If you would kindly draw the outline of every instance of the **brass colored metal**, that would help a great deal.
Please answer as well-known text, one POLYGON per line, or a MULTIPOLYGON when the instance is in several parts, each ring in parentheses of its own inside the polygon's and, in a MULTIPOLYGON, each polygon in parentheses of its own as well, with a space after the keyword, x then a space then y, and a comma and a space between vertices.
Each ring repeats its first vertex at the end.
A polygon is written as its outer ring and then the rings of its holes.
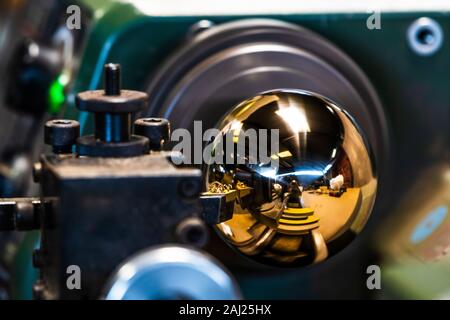
POLYGON ((232 218, 215 225, 216 230, 226 242, 243 254, 259 262, 270 265, 293 267, 303 266, 319 262, 342 249, 361 231, 369 216, 374 202, 377 188, 377 178, 370 149, 360 128, 346 111, 331 101, 319 95, 307 91, 279 90, 261 94, 238 105, 217 126, 221 133, 219 137, 226 137, 229 132, 233 135, 233 163, 213 163, 206 168, 205 183, 206 195, 216 193, 226 195, 226 202, 234 201, 232 218), (248 148, 239 148, 236 144, 240 141, 239 131, 245 132, 250 129, 279 129, 279 145, 275 153, 269 146, 267 151, 269 158, 279 162, 262 162, 261 157, 255 164, 248 148))

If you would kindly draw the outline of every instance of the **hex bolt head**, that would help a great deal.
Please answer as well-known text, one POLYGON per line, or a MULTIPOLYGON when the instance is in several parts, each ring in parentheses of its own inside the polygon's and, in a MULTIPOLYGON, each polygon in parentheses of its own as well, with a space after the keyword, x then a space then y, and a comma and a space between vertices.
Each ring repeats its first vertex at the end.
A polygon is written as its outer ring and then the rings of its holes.
POLYGON ((200 195, 202 186, 201 181, 198 179, 194 179, 184 178, 186 179, 181 179, 181 180, 178 184, 178 191, 180 195, 184 198, 189 199, 195 199, 200 195))
POLYGON ((179 241, 186 244, 192 245, 196 247, 200 248, 204 247, 207 243, 209 239, 209 233, 208 229, 206 225, 200 218, 194 217, 190 217, 181 221, 178 225, 176 229, 176 235, 179 241))
POLYGON ((52 146, 55 153, 71 153, 71 148, 75 143, 80 134, 80 125, 78 121, 73 120, 59 119, 51 120, 46 122, 44 131, 44 135, 45 143, 52 146))
POLYGON ((161 149, 165 142, 169 141, 170 135, 170 124, 168 120, 163 118, 140 118, 135 121, 134 126, 134 131, 136 135, 144 136, 148 138, 150 142, 150 149, 157 151, 161 149))

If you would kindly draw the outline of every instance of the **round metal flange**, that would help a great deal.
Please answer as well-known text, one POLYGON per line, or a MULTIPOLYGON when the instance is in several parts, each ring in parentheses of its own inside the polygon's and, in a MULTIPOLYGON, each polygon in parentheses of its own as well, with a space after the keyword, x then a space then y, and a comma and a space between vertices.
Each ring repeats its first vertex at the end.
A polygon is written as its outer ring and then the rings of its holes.
MULTIPOLYGON (((193 132, 193 120, 201 120, 203 131, 216 126, 239 103, 263 92, 281 89, 309 91, 325 97, 337 104, 350 114, 364 133, 372 152, 379 179, 378 197, 382 198, 389 193, 391 171, 389 131, 387 118, 377 93, 367 77, 357 64, 346 54, 335 45, 314 32, 293 24, 271 19, 243 19, 216 25, 187 40, 161 67, 157 73, 153 75, 146 91, 152 98, 144 115, 148 117, 164 117, 170 121, 172 130, 186 128, 193 132)), ((241 267, 247 263, 253 269, 261 265, 231 258, 227 262, 241 267)))
POLYGON ((444 39, 443 31, 442 28, 438 22, 430 18, 426 17, 421 17, 413 22, 409 27, 407 33, 407 37, 408 43, 411 49, 417 54, 421 56, 430 56, 436 53, 442 46, 444 39))
MULTIPOLYGON (((202 120, 204 130, 212 127, 238 103, 261 92, 278 89, 299 89, 314 92, 329 98, 345 108, 351 114, 366 133, 373 146, 377 161, 387 163, 387 154, 389 149, 388 128, 384 112, 376 92, 360 68, 344 53, 334 45, 320 36, 299 26, 271 19, 245 19, 218 25, 202 32, 185 44, 173 55, 167 61, 149 84, 147 92, 152 98, 145 116, 158 116, 168 118, 171 122, 173 129, 182 128, 192 129, 194 120, 202 120)), ((379 164, 378 168, 386 168, 379 164)))
POLYGON ((96 139, 94 135, 89 135, 78 138, 77 143, 77 152, 80 156, 99 157, 131 157, 145 154, 149 152, 149 142, 148 138, 136 135, 132 135, 130 141, 122 142, 106 142, 96 139))
POLYGON ((132 90, 121 90, 119 95, 106 95, 104 90, 90 90, 92 91, 87 91, 77 94, 76 99, 78 109, 82 111, 116 113, 128 113, 140 111, 145 107, 149 96, 146 93, 132 90))
POLYGON ((76 140, 79 136, 80 132, 80 125, 78 121, 65 119, 55 119, 47 121, 44 127, 44 140, 46 144, 54 146, 71 146, 75 144, 76 140))
POLYGON ((205 253, 188 247, 177 245, 167 245, 147 249, 126 260, 113 275, 106 285, 104 296, 106 300, 171 300, 180 299, 201 300, 205 299, 212 300, 224 299, 228 300, 241 298, 241 294, 234 279, 218 260, 205 253))

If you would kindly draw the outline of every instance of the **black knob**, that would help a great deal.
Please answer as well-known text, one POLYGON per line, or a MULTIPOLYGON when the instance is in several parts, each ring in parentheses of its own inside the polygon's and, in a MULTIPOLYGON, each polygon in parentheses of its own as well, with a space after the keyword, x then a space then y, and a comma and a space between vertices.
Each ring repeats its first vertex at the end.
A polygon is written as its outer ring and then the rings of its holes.
POLYGON ((144 136, 148 138, 150 142, 150 150, 161 150, 164 143, 168 141, 170 137, 170 124, 168 120, 163 118, 142 118, 135 121, 134 126, 134 131, 136 135, 144 136))
POLYGON ((75 143, 80 134, 80 125, 78 121, 73 120, 59 119, 54 120, 46 121, 44 132, 44 137, 45 143, 52 146, 55 153, 72 153, 72 147, 75 143))
POLYGON ((92 90, 79 93, 76 98, 76 103, 79 110, 97 113, 107 113, 118 114, 131 113, 139 111, 145 108, 147 104, 148 96, 145 92, 130 90, 121 90, 120 69, 120 65, 109 63, 104 66, 104 90, 92 90))
POLYGON ((104 66, 104 81, 105 89, 104 87, 105 95, 110 96, 117 96, 121 94, 121 85, 120 66, 119 64, 109 63, 104 66))
POLYGON ((30 114, 39 118, 47 109, 52 113, 57 112, 61 102, 54 102, 57 104, 52 106, 49 97, 49 90, 52 84, 61 72, 63 64, 63 58, 59 49, 39 43, 35 42, 30 39, 26 39, 20 42, 18 46, 14 51, 8 64, 8 75, 4 76, 6 89, 5 94, 6 105, 14 111, 30 114), (52 107, 57 109, 53 111, 52 107))
POLYGON ((84 136, 78 140, 78 151, 80 155, 88 156, 117 157, 137 156, 148 152, 148 140, 144 137, 138 137, 131 134, 131 125, 132 113, 139 111, 145 108, 147 104, 148 96, 145 92, 126 90, 121 90, 121 69, 119 64, 109 63, 104 65, 104 90, 92 90, 79 93, 76 98, 76 103, 79 110, 93 112, 95 124, 94 135, 90 136, 84 136))

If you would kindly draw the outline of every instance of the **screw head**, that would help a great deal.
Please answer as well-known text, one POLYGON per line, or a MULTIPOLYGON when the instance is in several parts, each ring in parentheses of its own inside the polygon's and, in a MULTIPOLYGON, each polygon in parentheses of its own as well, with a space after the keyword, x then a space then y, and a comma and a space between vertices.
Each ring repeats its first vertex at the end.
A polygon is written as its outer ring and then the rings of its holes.
POLYGON ((169 141, 170 135, 170 124, 168 120, 163 118, 140 118, 135 121, 134 126, 134 131, 136 135, 144 136, 148 138, 150 142, 150 150, 160 150, 165 142, 169 141))
POLYGON ((205 246, 209 239, 209 234, 208 229, 204 222, 200 218, 194 217, 190 217, 181 221, 178 225, 176 229, 176 233, 178 240, 186 244, 192 245, 200 248, 205 246))
POLYGON ((76 141, 80 134, 80 125, 78 121, 73 120, 59 119, 55 119, 46 122, 44 132, 44 139, 46 144, 51 145, 55 148, 60 149, 65 149, 69 148, 76 143, 76 141))
POLYGON ((180 195, 185 198, 188 199, 194 199, 199 196, 201 192, 202 186, 200 179, 196 179, 184 178, 186 179, 181 179, 181 180, 178 185, 178 190, 180 195))
POLYGON ((444 34, 442 28, 438 22, 430 18, 426 17, 421 17, 413 22, 409 27, 407 33, 407 37, 408 43, 410 47, 417 55, 422 56, 430 56, 434 54, 441 48, 444 41, 444 34))

